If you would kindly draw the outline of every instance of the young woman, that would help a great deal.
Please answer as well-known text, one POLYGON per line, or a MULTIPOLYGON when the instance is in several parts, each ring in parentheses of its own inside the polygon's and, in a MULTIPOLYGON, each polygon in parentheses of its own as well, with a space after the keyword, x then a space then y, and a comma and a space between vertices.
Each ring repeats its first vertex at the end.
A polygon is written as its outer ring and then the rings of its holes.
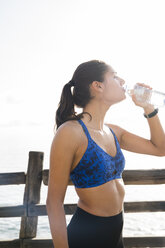
MULTIPOLYGON (((138 102, 132 93, 132 99, 136 105, 142 107, 147 118, 150 130, 151 136, 150 140, 140 137, 129 132, 116 125, 113 125, 109 123, 105 124, 104 119, 107 111, 112 105, 125 99, 125 93, 123 86, 125 82, 122 78, 118 77, 112 67, 101 61, 96 60, 92 60, 79 65, 75 71, 72 78, 68 83, 64 85, 59 105, 56 114, 56 122, 57 130, 52 142, 50 154, 50 164, 48 190, 47 200, 46 204, 52 237, 55 248, 124 248, 122 237, 123 218, 124 184, 121 176, 125 166, 125 160, 121 148, 132 152, 160 156, 165 156, 165 134, 158 117, 157 112, 152 105, 146 105, 138 102), (72 180, 79 199, 76 210, 68 226, 66 224, 65 214, 63 204, 69 178, 72 180), (75 105, 83 109, 82 113, 76 115, 74 108, 75 105)), ((150 87, 144 84, 143 87, 150 87)))

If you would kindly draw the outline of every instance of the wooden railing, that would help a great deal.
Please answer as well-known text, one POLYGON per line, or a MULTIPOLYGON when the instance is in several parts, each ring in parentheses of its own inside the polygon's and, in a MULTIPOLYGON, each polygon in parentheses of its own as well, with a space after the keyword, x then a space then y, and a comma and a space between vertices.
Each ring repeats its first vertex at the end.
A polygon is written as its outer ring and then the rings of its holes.
MULTIPOLYGON (((36 239, 38 219, 38 216, 47 216, 46 205, 40 205, 40 193, 42 180, 45 185, 48 185, 49 170, 43 170, 43 162, 44 152, 29 152, 29 157, 27 173, 22 172, 6 173, 0 173, 0 185, 8 185, 25 184, 23 204, 16 206, 12 206, 0 207, 0 217, 21 217, 20 229, 19 238, 12 240, 6 240, 0 241, 0 248, 45 248, 53 247, 53 243, 51 239, 36 239)), ((123 180, 126 185, 137 185, 160 184, 165 184, 165 169, 158 169, 156 170, 125 170, 123 174, 123 180)), ((124 202, 124 213, 141 212, 155 212, 159 211, 164 212, 165 210, 165 201, 149 201, 145 202, 124 202)), ((124 243, 126 248, 141 247, 165 247, 165 237, 160 237, 151 236, 147 237, 124 237, 124 243)), ((64 204, 65 214, 68 215, 72 215, 76 208, 76 204, 64 204)), ((73 185, 70 181, 67 185, 73 185)))

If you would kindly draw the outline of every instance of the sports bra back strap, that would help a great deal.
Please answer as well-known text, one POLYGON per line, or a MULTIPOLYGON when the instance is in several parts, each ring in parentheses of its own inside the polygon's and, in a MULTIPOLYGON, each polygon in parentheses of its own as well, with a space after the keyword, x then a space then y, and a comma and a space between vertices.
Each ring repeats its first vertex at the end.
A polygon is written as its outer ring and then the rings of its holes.
POLYGON ((89 140, 91 137, 86 126, 82 120, 81 119, 77 121, 82 125, 80 126, 82 126, 85 133, 89 140))

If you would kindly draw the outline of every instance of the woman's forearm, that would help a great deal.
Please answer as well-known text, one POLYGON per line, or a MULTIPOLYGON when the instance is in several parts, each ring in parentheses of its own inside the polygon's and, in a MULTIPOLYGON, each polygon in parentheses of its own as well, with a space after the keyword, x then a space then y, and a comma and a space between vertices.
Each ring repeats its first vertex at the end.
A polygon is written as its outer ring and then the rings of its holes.
POLYGON ((67 230, 66 223, 65 212, 63 206, 58 206, 50 203, 46 205, 50 227, 53 243, 55 248, 69 248, 67 236, 67 230))
MULTIPOLYGON (((165 154, 165 133, 160 122, 158 115, 155 115, 155 116, 151 118, 147 118, 150 129, 151 139, 151 141, 160 151, 161 152, 165 154)), ((154 110, 153 106, 152 108, 144 108, 144 112, 147 114, 148 114, 154 111, 154 110)))

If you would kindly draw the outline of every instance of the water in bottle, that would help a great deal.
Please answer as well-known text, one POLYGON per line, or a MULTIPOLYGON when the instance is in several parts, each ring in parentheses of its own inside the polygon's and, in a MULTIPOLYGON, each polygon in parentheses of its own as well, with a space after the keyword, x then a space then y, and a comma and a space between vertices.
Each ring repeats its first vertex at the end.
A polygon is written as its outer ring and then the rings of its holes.
POLYGON ((165 106, 165 93, 154 90, 152 90, 148 88, 141 86, 137 84, 134 85, 133 89, 127 85, 124 86, 126 93, 131 96, 132 93, 134 93, 136 97, 136 99, 140 102, 146 103, 147 104, 151 104, 158 107, 162 107, 165 106))

